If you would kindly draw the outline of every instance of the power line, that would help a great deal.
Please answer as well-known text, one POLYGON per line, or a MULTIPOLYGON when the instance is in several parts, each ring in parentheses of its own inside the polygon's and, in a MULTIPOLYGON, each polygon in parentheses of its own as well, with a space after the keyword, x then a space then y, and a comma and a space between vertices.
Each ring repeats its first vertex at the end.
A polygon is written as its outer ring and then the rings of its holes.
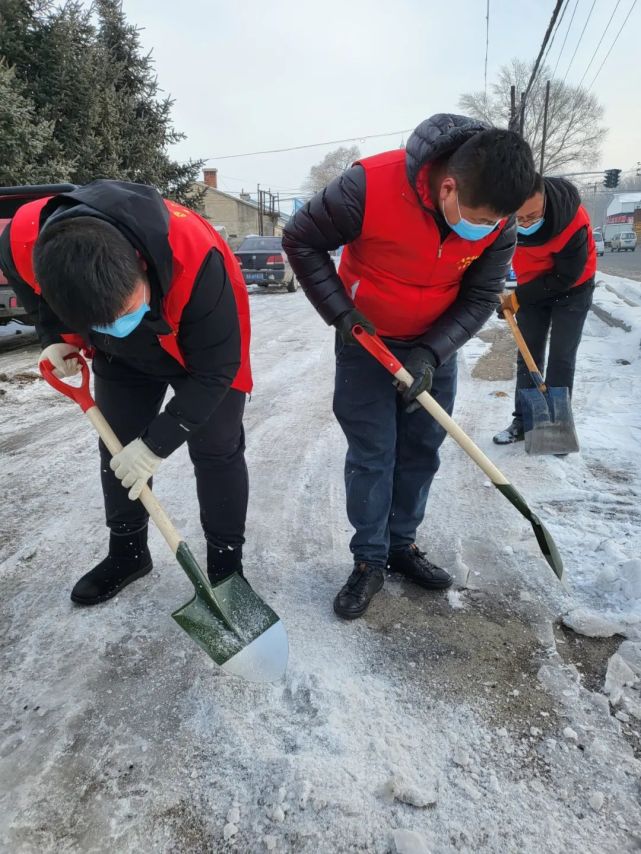
POLYGON ((581 42, 586 29, 590 20, 593 11, 596 4, 596 0, 593 0, 589 13, 583 28, 571 59, 562 82, 562 86, 566 80, 575 57, 581 42))
POLYGON ((579 90, 593 62, 613 20, 617 10, 620 4, 621 0, 617 0, 616 4, 607 24, 587 66, 577 86, 579 90))
POLYGON ((488 63, 489 41, 489 32, 490 10, 490 0, 487 0, 486 9, 486 40, 485 51, 484 74, 484 87, 485 99, 487 102, 487 67, 488 63))
POLYGON ((552 75, 552 79, 554 79, 556 74, 557 69, 566 44, 579 3, 579 0, 576 0, 573 12, 560 50, 552 75))
POLYGON ((539 69, 542 57, 547 45, 558 16, 561 10, 564 0, 557 0, 556 4, 549 23, 531 75, 522 99, 521 109, 524 110, 527 97, 531 89, 539 69))
POLYGON ((321 142, 276 149, 216 156, 212 156, 204 159, 206 161, 255 156, 267 154, 280 153, 313 148, 356 141, 365 141, 371 139, 381 138, 411 132, 415 128, 408 128, 384 133, 356 136, 348 138, 321 142))
POLYGON ((598 70, 589 87, 587 88, 591 89, 596 81, 600 73, 626 24, 636 4, 637 0, 633 0, 632 4, 628 13, 623 23, 598 70))

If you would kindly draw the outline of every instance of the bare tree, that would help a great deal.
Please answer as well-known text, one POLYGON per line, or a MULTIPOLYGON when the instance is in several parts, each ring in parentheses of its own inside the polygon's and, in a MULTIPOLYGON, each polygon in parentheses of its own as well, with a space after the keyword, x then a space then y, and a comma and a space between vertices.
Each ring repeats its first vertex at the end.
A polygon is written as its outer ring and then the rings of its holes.
POLYGON ((310 196, 322 189, 332 180, 351 166, 353 162, 360 157, 360 151, 357 145, 348 147, 342 146, 328 153, 321 162, 312 167, 308 176, 303 185, 304 192, 310 196))
MULTIPOLYGON (((581 165, 589 167, 600 161, 601 147, 607 130, 602 124, 604 112, 595 95, 582 88, 570 86, 555 78, 551 80, 548 127, 543 168, 544 173, 567 171, 569 166, 581 165)), ((468 115, 485 120, 494 125, 508 127, 510 115, 510 88, 515 84, 517 96, 517 110, 520 93, 525 91, 533 65, 514 58, 510 64, 502 67, 488 97, 482 92, 463 94, 459 100, 459 107, 468 115)), ((543 65, 526 100, 524 131, 525 138, 531 145, 538 169, 540 160, 546 80, 551 79, 549 69, 543 65)))

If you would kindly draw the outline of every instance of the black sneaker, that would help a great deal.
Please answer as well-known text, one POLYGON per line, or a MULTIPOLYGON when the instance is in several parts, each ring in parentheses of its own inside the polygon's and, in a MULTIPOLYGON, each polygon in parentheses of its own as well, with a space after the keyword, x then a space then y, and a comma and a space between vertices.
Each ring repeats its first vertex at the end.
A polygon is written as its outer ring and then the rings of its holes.
POLYGON ((148 574, 153 566, 151 556, 147 547, 147 527, 133 533, 117 534, 111 533, 109 552, 108 556, 77 582, 71 593, 72 601, 84 605, 93 605, 106 601, 114 596, 130 583, 148 574))
POLYGON ((384 574, 382 568, 369 566, 367 563, 361 562, 356 564, 354 569, 346 583, 336 596, 334 602, 334 610, 337 615, 345 619, 354 619, 362 616, 366 611, 373 596, 381 590, 384 584, 384 574))
POLYGON ((431 563, 426 556, 416 545, 412 545, 405 548, 391 551, 388 560, 388 570, 401 574, 420 586, 430 589, 444 589, 451 586, 453 582, 452 576, 443 569, 431 563))
POLYGON ((508 428, 494 435, 493 440, 494 444, 503 445, 509 444, 525 440, 524 439, 523 422, 519 419, 515 418, 508 428))

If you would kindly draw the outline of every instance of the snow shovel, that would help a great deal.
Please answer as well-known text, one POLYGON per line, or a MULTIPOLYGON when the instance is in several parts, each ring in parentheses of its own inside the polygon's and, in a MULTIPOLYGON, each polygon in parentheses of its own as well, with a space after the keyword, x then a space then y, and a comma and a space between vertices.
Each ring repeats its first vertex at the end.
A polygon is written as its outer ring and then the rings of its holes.
MULTIPOLYGON (((491 480, 494 485, 531 524, 541 551, 552 570, 560 580, 563 575, 563 564, 552 536, 539 519, 530 509, 525 500, 491 461, 476 445, 428 392, 423 392, 415 398, 460 446, 491 480)), ((409 388, 415 380, 376 334, 369 334, 359 325, 355 325, 352 329, 353 336, 376 360, 398 380, 409 388)))
MULTIPOLYGON (((288 656, 288 641, 284 626, 274 611, 262 600, 242 577, 235 573, 223 581, 212 586, 185 542, 175 528, 149 487, 145 486, 141 492, 140 499, 194 587, 195 595, 188 603, 174 612, 171 616, 187 633, 225 672, 255 682, 272 682, 278 680, 285 672, 288 656)), ((75 353, 66 358, 78 358, 82 374, 82 383, 78 386, 65 383, 54 374, 52 364, 46 360, 40 367, 44 379, 56 389, 80 405, 112 455, 120 451, 122 446, 92 398, 89 386, 90 373, 86 360, 75 353)))
POLYGON ((546 385, 521 332, 514 314, 509 308, 503 308, 503 314, 509 326, 528 369, 535 389, 520 389, 518 393, 521 406, 526 452, 531 455, 566 454, 579 451, 578 440, 573 419, 568 388, 553 388, 546 385))

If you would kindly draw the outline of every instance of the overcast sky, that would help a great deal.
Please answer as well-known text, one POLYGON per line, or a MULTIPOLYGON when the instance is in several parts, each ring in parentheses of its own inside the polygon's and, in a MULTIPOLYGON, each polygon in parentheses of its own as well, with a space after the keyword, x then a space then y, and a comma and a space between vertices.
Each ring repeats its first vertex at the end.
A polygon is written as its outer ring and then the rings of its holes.
MULTIPOLYGON (((458 110, 459 93, 483 89, 486 0, 257 0, 123 0, 127 19, 141 27, 143 45, 152 50, 161 87, 175 98, 175 126, 188 136, 173 152, 178 159, 203 158, 409 129, 433 113, 458 110)), ((610 129, 598 168, 632 169, 641 158, 641 117, 639 93, 639 51, 641 35, 641 6, 635 8, 593 89, 605 108, 605 123, 610 129)), ((555 0, 490 0, 488 80, 492 81, 499 67, 515 56, 530 60, 537 55, 555 0)), ((297 152, 211 161, 206 165, 219 167, 221 188, 234 192, 262 185, 287 195, 299 188, 310 168, 333 146, 297 152)), ((615 6, 617 0, 598 0, 567 77, 569 83, 579 82, 615 6)), ((556 75, 565 74, 593 0, 578 0, 578 8, 556 75)), ((633 1, 623 0, 585 81, 592 79, 633 1)), ((359 143, 363 156, 399 146, 401 134, 359 143)), ((554 63, 576 0, 569 0, 568 12, 550 56, 554 63)))

